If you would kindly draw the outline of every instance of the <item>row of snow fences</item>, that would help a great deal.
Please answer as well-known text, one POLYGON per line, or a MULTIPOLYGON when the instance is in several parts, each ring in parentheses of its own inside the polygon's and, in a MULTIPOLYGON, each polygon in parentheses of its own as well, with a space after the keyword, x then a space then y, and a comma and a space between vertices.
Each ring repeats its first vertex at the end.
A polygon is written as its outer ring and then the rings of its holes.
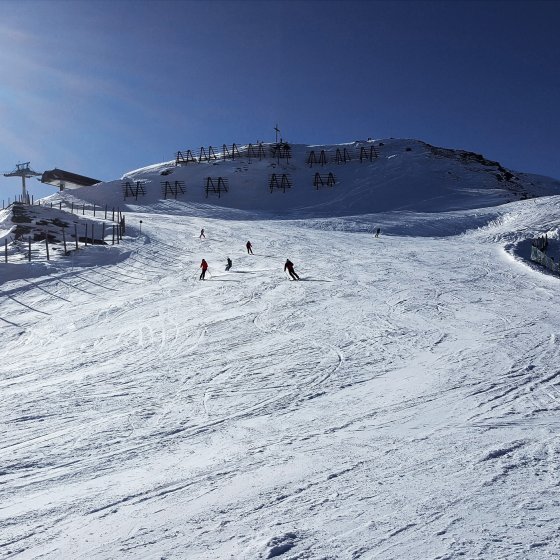
MULTIPOLYGON (((22 237, 10 243, 4 238, 4 262, 8 263, 10 259, 21 262, 22 257, 31 263, 33 254, 32 242, 36 243, 44 240, 46 260, 50 261, 50 251, 53 247, 58 248, 61 237, 64 255, 70 255, 72 250, 79 250, 80 242, 83 246, 94 245, 109 245, 108 236, 112 245, 119 244, 123 237, 125 230, 125 220, 124 215, 118 224, 90 223, 81 224, 74 223, 67 238, 66 230, 70 228, 61 226, 55 232, 52 225, 44 228, 42 234, 35 234, 33 238, 30 236, 22 237)), ((43 255, 35 245, 35 260, 43 260, 43 255)))
POLYGON ((268 145, 268 153, 263 143, 251 144, 239 146, 235 143, 231 145, 223 144, 221 148, 212 146, 204 147, 197 149, 192 149, 180 150, 176 152, 175 161, 176 166, 215 161, 222 160, 248 159, 249 163, 253 159, 260 161, 269 157, 279 160, 284 159, 289 160, 291 156, 291 148, 289 144, 285 143, 279 143, 268 145))
MULTIPOLYGON (((191 163, 198 163, 222 160, 248 159, 250 163, 252 159, 262 160, 269 157, 278 161, 284 160, 288 163, 292 156, 289 143, 281 142, 268 145, 262 143, 245 145, 240 147, 236 144, 229 145, 223 144, 221 148, 211 146, 201 147, 197 150, 191 149, 176 152, 175 161, 176 166, 187 165, 191 163)), ((310 166, 317 165, 323 166, 329 163, 344 164, 353 160, 362 162, 367 161, 371 162, 379 157, 378 149, 372 144, 366 146, 360 146, 359 151, 344 147, 338 148, 333 152, 323 150, 317 151, 311 150, 306 153, 306 164, 310 166)))
MULTIPOLYGON (((207 199, 211 195, 216 195, 220 198, 223 193, 229 192, 229 183, 227 178, 221 177, 206 177, 203 187, 207 199)), ((280 190, 284 192, 293 186, 292 180, 289 174, 278 174, 274 173, 269 176, 268 187, 271 194, 276 190, 280 190)), ((172 197, 176 199, 180 194, 185 194, 186 190, 185 181, 161 181, 162 194, 165 199, 172 197)), ((336 177, 332 172, 321 174, 317 172, 314 176, 313 181, 313 185, 317 190, 321 187, 333 187, 337 182, 336 177)), ((144 183, 133 184, 127 181, 125 186, 123 182, 123 192, 125 196, 134 196, 136 200, 139 194, 145 195, 144 183)))
POLYGON ((359 153, 348 148, 336 148, 336 152, 330 152, 323 150, 318 151, 312 150, 307 152, 306 159, 306 164, 312 167, 315 165, 319 165, 324 166, 330 163, 339 164, 345 164, 353 160, 359 160, 361 163, 365 161, 372 161, 378 158, 379 154, 374 145, 371 145, 366 147, 362 146, 360 148, 359 153))
MULTIPOLYGON (((219 199, 222 194, 229 192, 229 183, 228 178, 220 177, 206 177, 203 187, 207 199, 211 195, 217 195, 219 199)), ((164 199, 171 198, 177 199, 179 195, 185 194, 186 190, 185 181, 161 181, 161 188, 164 199)), ((276 190, 280 190, 284 192, 293 186, 292 180, 289 174, 278 174, 274 173, 269 176, 268 187, 271 194, 276 190)), ((146 195, 145 183, 125 181, 123 184, 123 191, 125 198, 132 195, 136 200, 139 195, 146 195)), ((336 177, 332 172, 321 174, 317 172, 314 176, 313 181, 313 186, 318 190, 321 186, 332 187, 337 183, 336 177)))
POLYGON ((548 256, 542 251, 533 245, 531 248, 531 260, 540 264, 555 273, 560 275, 560 258, 558 263, 555 263, 554 258, 548 256))

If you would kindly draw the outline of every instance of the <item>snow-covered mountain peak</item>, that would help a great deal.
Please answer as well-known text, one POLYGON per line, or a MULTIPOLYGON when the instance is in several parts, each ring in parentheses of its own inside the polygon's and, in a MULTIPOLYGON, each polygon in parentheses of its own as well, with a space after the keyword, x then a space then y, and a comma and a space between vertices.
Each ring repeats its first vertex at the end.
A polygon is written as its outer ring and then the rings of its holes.
POLYGON ((421 141, 409 139, 383 139, 324 145, 285 144, 287 151, 277 150, 277 144, 262 144, 222 147, 206 147, 178 152, 176 160, 148 166, 128 172, 119 180, 79 189, 78 197, 100 204, 104 201, 117 202, 125 208, 155 208, 163 200, 184 202, 272 215, 279 217, 324 217, 398 211, 437 212, 488 207, 533 197, 560 193, 560 182, 553 179, 512 171, 473 152, 438 148, 421 141), (175 183, 182 185, 180 191, 174 190, 175 183), (138 182, 143 186, 139 191, 134 189, 138 182), (124 185, 128 181, 131 187, 128 191, 124 185))

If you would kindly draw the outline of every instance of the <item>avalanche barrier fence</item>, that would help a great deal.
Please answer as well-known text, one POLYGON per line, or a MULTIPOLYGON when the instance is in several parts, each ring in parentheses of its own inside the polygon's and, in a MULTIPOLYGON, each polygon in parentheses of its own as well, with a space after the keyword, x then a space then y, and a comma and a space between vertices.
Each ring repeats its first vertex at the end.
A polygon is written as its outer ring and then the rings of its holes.
POLYGON ((536 262, 555 273, 560 275, 560 258, 558 263, 555 263, 554 258, 548 256, 534 245, 532 245, 531 250, 531 261, 536 262))

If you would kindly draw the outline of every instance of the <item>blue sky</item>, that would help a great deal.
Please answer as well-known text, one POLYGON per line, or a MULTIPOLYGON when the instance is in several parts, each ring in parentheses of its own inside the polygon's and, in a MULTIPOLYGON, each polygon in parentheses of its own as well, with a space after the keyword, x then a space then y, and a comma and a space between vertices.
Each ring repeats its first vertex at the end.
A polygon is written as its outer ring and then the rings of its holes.
MULTIPOLYGON (((37 172, 57 167, 104 180, 116 179, 128 170, 173 158, 177 149, 275 139, 273 127, 278 122, 285 140, 297 143, 332 143, 388 137, 420 139, 439 146, 474 150, 512 169, 560 177, 559 137, 560 129, 560 1, 359 1, 289 0, 125 1, 1 0, 0 9, 0 169, 5 172, 28 160, 37 172)), ((0 177, 0 199, 20 192, 19 180, 0 177)), ((54 192, 31 179, 31 192, 37 196, 54 192)))

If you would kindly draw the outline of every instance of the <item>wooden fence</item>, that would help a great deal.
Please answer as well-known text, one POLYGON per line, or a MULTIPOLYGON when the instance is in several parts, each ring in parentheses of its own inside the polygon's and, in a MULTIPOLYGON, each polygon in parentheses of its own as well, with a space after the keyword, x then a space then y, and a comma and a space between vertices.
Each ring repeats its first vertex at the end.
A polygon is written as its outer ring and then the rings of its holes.
POLYGON ((531 250, 531 261, 536 262, 540 264, 554 273, 560 275, 560 257, 558 262, 555 262, 553 257, 547 256, 545 252, 539 249, 536 245, 532 245, 531 250))
POLYGON ((94 218, 104 216, 104 222, 89 220, 81 223, 77 221, 70 225, 62 224, 59 216, 50 223, 44 224, 37 223, 27 226, 35 230, 34 235, 23 235, 10 242, 6 237, 0 250, 3 254, 0 263, 21 262, 22 258, 30 262, 34 260, 50 260, 52 249, 63 248, 64 255, 69 255, 72 250, 78 250, 80 246, 119 244, 125 235, 126 227, 125 217, 118 208, 109 209, 106 204, 104 208, 93 205, 77 205, 59 202, 58 204, 39 204, 35 205, 62 210, 65 206, 73 214, 75 209, 77 215, 85 215, 86 211, 91 212, 94 218), (44 252, 40 251, 38 244, 44 242, 45 246, 44 252), (57 225, 57 221, 62 225, 57 225))

